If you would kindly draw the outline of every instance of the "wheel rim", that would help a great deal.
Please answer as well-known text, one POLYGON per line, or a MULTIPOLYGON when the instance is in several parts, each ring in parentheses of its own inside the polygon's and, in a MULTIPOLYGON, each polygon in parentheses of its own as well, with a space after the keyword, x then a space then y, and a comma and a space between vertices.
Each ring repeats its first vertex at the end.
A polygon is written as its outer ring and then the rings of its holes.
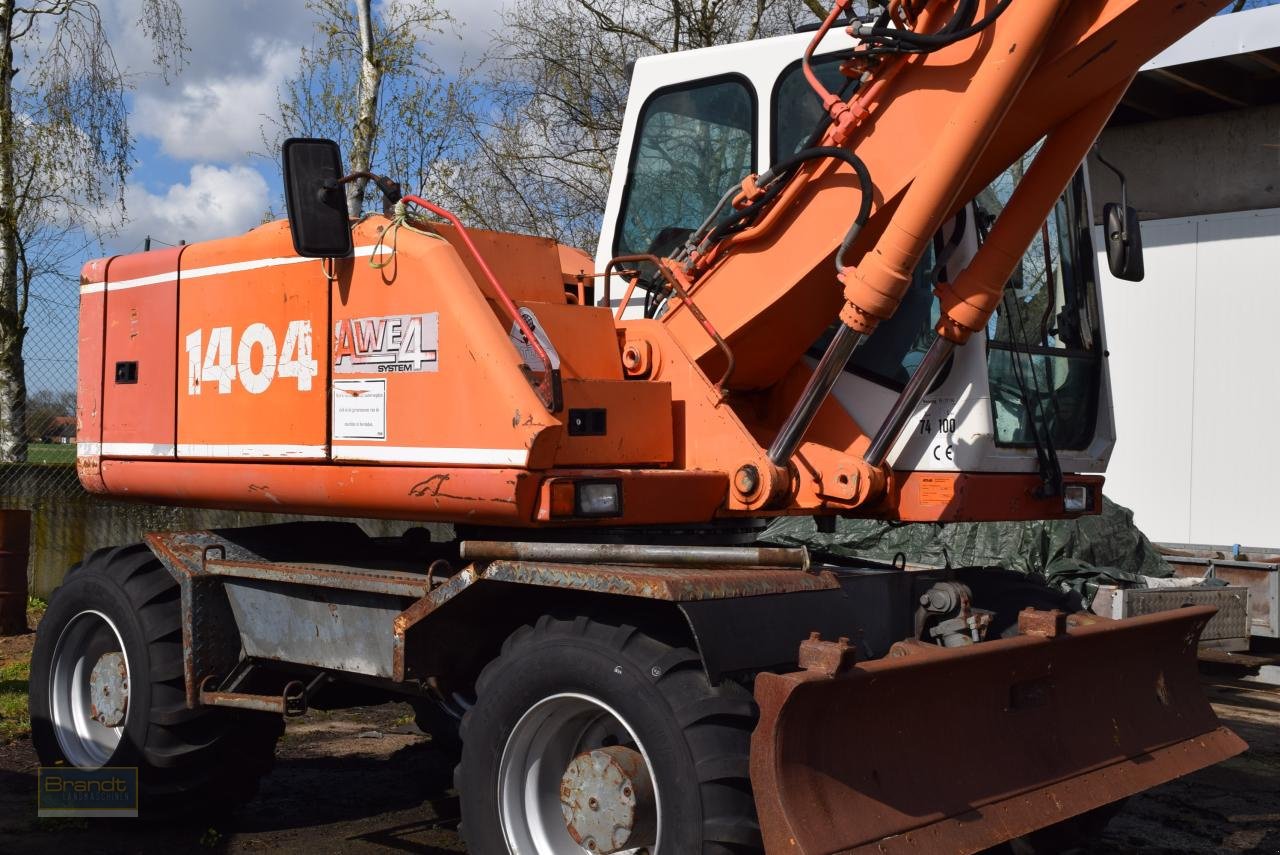
POLYGON ((528 709, 512 730, 503 749, 498 778, 498 803, 502 831, 509 850, 514 855, 561 855, 578 852, 596 855, 607 848, 589 849, 578 844, 569 833, 561 803, 561 780, 577 756, 610 746, 624 746, 637 752, 643 759, 649 791, 653 793, 657 835, 654 845, 622 850, 626 853, 657 853, 661 842, 662 815, 661 798, 652 775, 650 758, 631 725, 611 707, 596 698, 581 694, 566 693, 548 697, 528 709))
POLYGON ((110 618, 100 612, 88 610, 76 614, 64 627, 55 646, 50 687, 50 710, 53 727, 64 757, 72 766, 93 768, 105 765, 115 752, 123 735, 129 703, 130 667, 120 633, 110 618))

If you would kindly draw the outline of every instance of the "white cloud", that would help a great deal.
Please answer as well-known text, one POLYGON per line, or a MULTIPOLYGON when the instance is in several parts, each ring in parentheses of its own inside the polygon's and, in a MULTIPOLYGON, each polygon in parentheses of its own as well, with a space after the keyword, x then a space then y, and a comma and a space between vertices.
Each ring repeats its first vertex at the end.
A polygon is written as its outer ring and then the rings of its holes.
MULTIPOLYGON (((119 60, 139 78, 131 120, 133 132, 159 141, 163 153, 180 160, 227 164, 244 161, 250 152, 262 151, 261 127, 278 113, 278 90, 287 78, 296 73, 300 49, 314 38, 314 15, 301 0, 181 0, 187 32, 188 64, 167 86, 150 65, 151 47, 136 25, 140 0, 117 0, 107 26, 119 60)), ((464 64, 473 65, 481 59, 502 24, 502 10, 511 0, 437 0, 437 8, 452 15, 454 22, 427 36, 419 50, 448 75, 464 64)), ((379 0, 380 4, 411 3, 417 0, 379 0)))
MULTIPOLYGON (((187 83, 200 84, 208 80, 251 71, 253 47, 258 42, 284 41, 300 45, 310 41, 314 16, 306 7, 305 0, 179 0, 187 37, 187 64, 172 82, 178 85, 187 83)), ((131 72, 141 76, 137 81, 141 92, 156 92, 166 87, 151 64, 152 47, 137 24, 143 0, 114 0, 109 4, 101 4, 110 39, 118 60, 131 72)))
POLYGON ((188 79, 171 89, 138 93, 132 119, 135 132, 157 139, 164 153, 179 160, 228 163, 242 160, 250 153, 262 149, 261 129, 267 117, 277 114, 278 88, 296 68, 299 48, 282 42, 255 41, 241 69, 224 76, 211 77, 198 81, 188 79))
POLYGON ((493 40, 493 33, 503 27, 502 16, 503 10, 511 0, 439 0, 438 8, 449 13, 454 19, 454 27, 445 27, 444 32, 432 35, 431 44, 424 48, 429 51, 432 59, 445 73, 453 73, 463 63, 473 65, 481 59, 493 40))
POLYGON ((258 224, 270 204, 268 184, 259 172, 246 166, 223 168, 208 164, 198 164, 191 167, 188 182, 170 185, 162 194, 154 194, 139 185, 131 184, 126 188, 125 201, 128 220, 121 232, 111 243, 121 251, 133 251, 148 234, 165 243, 176 244, 180 240, 191 242, 238 234, 258 224))

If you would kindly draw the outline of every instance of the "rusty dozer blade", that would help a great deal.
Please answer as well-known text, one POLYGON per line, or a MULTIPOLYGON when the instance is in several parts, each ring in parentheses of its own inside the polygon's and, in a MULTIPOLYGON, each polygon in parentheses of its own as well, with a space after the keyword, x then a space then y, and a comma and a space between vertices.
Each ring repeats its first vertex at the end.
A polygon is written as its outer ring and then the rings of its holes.
POLYGON ((752 741, 750 774, 768 853, 822 853, 856 851, 975 852, 1101 806, 1240 753, 1248 746, 1218 721, 1201 688, 1195 657, 1199 634, 1215 609, 1191 607, 1124 620, 1100 620, 1067 628, 1060 614, 1024 611, 1024 635, 950 649, 906 641, 883 659, 846 666, 840 649, 807 651, 808 671, 758 676, 755 691, 761 717, 752 741))

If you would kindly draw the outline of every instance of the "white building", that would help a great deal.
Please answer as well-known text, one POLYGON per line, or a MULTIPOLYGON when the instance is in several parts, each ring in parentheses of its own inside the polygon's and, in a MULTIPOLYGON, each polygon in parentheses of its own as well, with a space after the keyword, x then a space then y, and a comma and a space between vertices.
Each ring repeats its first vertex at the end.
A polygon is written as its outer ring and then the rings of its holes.
MULTIPOLYGON (((1110 279, 1104 257, 1100 263, 1118 441, 1108 469, 1107 494, 1135 510, 1137 525, 1156 541, 1280 548, 1280 5, 1214 18, 1144 67, 1100 141, 1103 156, 1126 172, 1130 204, 1140 210, 1146 265, 1146 281, 1135 284, 1110 279)), ((1094 200, 1118 199, 1118 188, 1110 171, 1090 160, 1094 200)))

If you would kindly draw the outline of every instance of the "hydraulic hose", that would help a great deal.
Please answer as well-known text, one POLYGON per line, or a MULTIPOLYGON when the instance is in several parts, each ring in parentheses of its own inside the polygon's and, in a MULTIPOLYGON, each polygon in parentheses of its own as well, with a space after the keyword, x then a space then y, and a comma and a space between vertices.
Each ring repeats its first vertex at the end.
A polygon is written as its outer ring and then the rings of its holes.
POLYGON ((858 179, 860 187, 860 204, 853 223, 846 235, 837 254, 837 270, 843 270, 843 256, 871 215, 874 198, 874 189, 870 173, 864 162, 855 154, 843 148, 832 146, 821 146, 805 149, 787 157, 762 174, 757 181, 757 185, 767 187, 766 192, 757 200, 742 210, 739 216, 730 222, 722 223, 713 230, 708 238, 708 242, 713 244, 743 227, 753 219, 755 215, 775 198, 792 172, 801 165, 815 159, 838 159, 850 165, 858 179))

